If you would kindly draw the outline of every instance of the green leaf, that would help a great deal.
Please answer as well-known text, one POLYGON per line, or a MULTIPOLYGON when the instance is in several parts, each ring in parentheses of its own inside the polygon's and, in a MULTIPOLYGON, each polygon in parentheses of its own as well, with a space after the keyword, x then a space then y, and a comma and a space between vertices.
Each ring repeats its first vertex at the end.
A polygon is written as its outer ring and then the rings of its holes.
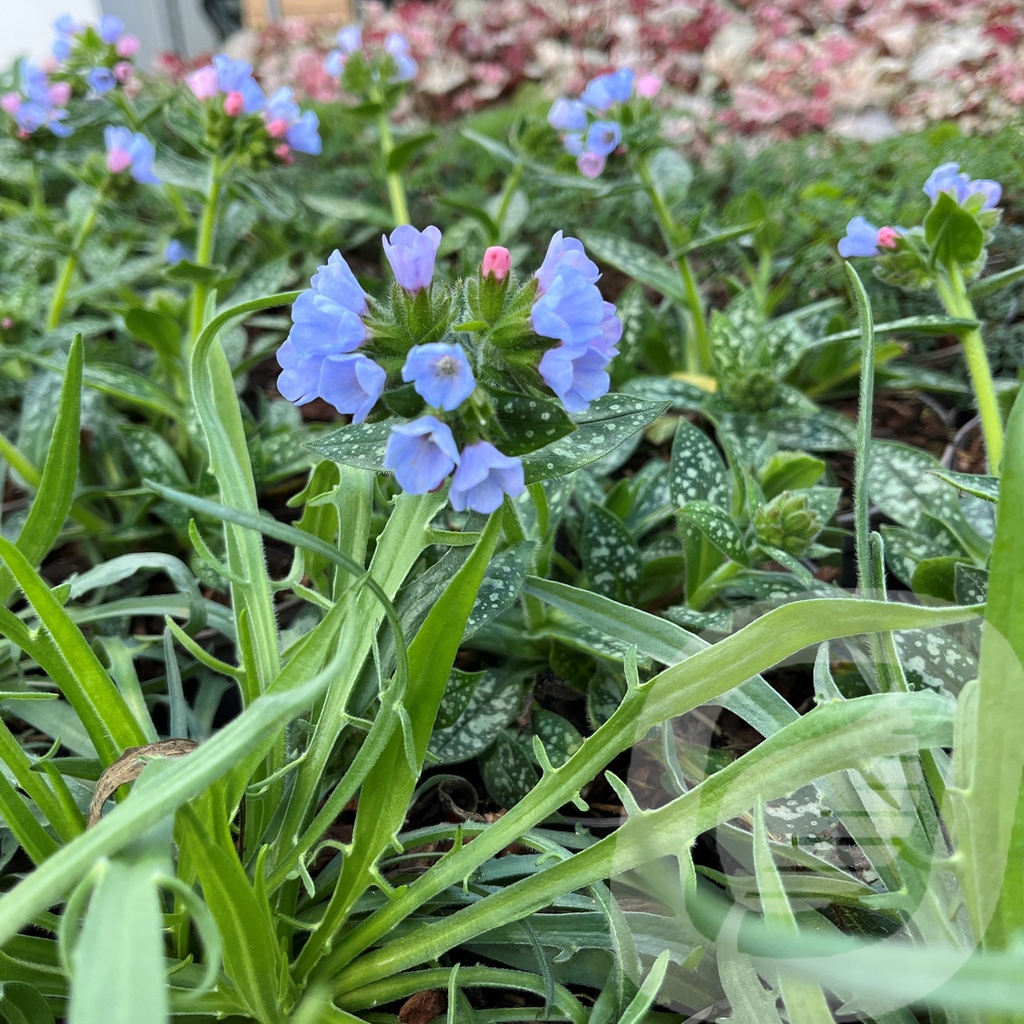
POLYGON ((471 680, 472 686, 468 701, 454 721, 442 728, 435 728, 430 740, 429 749, 441 764, 458 763, 472 759, 491 746, 501 731, 523 710, 522 687, 506 675, 491 670, 479 673, 463 673, 453 670, 452 679, 461 690, 471 680))
POLYGON ((996 274, 989 275, 972 283, 968 289, 969 297, 974 300, 988 296, 1014 283, 1024 277, 1024 264, 1019 265, 996 274))
POLYGON ((403 172, 415 155, 423 148, 435 140, 439 134, 435 131, 429 131, 404 140, 400 143, 387 155, 387 170, 389 174, 403 172))
POLYGON ((432 745, 439 731, 450 727, 459 719, 472 697, 477 685, 486 673, 482 672, 467 672, 453 667, 439 707, 431 740, 432 745))
POLYGON ((163 385, 145 375, 118 365, 94 363, 84 369, 84 384, 93 389, 125 403, 168 418, 176 422, 183 418, 183 413, 180 405, 163 385))
POLYGON ((984 500, 995 503, 999 501, 999 478, 980 474, 962 473, 944 470, 931 470, 935 475, 960 491, 967 493, 984 500))
POLYGON ((561 767, 583 745, 584 739, 578 730, 563 717, 549 710, 537 707, 533 711, 531 718, 533 732, 541 741, 552 765, 556 768, 561 767))
POLYGON ((529 483, 566 475, 603 457, 644 428, 666 409, 665 404, 648 402, 625 394, 609 394, 591 403, 588 411, 575 415, 577 428, 572 434, 523 456, 525 481, 529 483))
POLYGON ((629 603, 633 598, 642 575, 642 559, 638 548, 629 531, 618 517, 601 506, 592 503, 587 506, 580 542, 580 551, 590 588, 601 595, 629 603))
POLYGON ((768 462, 759 472, 759 481, 766 500, 770 500, 785 490, 805 489, 813 487, 825 469, 825 462, 804 452, 782 451, 772 455, 768 462))
POLYGON ((510 808, 526 797, 537 782, 537 773, 530 758, 522 745, 515 740, 504 730, 496 736, 496 741, 479 760, 480 769, 487 791, 500 808, 510 808))
POLYGON ((464 639, 472 635, 514 603, 518 598, 532 561, 535 544, 531 541, 523 541, 508 548, 491 561, 479 589, 473 610, 467 622, 464 639))
POLYGON ((495 405, 495 416, 498 428, 504 435, 498 446, 505 455, 520 456, 535 451, 540 447, 551 444, 573 432, 577 428, 559 401, 552 399, 491 390, 495 405))
POLYGON ((352 424, 306 442, 305 447, 315 453, 338 463, 368 470, 381 471, 390 428, 389 422, 352 424))
POLYGON ((621 236, 603 232, 588 231, 580 233, 582 240, 593 256, 629 276, 639 283, 650 287, 681 305, 686 305, 686 299, 679 278, 659 255, 644 247, 621 236))
POLYGON ((988 579, 988 571, 959 562, 954 566, 954 588, 957 604, 967 605, 984 603, 987 595, 988 579))
POLYGON ((463 137, 475 143, 500 160, 510 164, 515 164, 519 162, 519 158, 513 151, 503 144, 483 134, 464 127, 460 132, 463 137))
POLYGON ((167 314, 141 308, 134 308, 125 313, 125 327, 131 334, 149 345, 160 354, 166 357, 176 358, 180 355, 183 333, 181 324, 167 314))
POLYGON ((316 212, 342 222, 368 223, 389 231, 394 227, 394 219, 390 211, 372 204, 348 197, 325 194, 302 195, 302 201, 316 212))
POLYGON ((720 551, 733 561, 746 566, 749 562, 746 547, 741 534, 728 512, 721 508, 706 501, 697 500, 687 503, 679 512, 681 519, 694 526, 720 551))
POLYGON ((980 257, 984 244, 984 233, 976 218, 961 207, 949 193, 941 192, 924 220, 925 238, 935 260, 947 267, 959 266, 964 267, 973 263, 980 257))
POLYGON ((731 482, 721 456, 709 437, 685 419, 680 419, 672 447, 669 482, 673 501, 681 508, 693 501, 705 501, 727 510, 731 502, 731 482))
POLYGON ((923 560, 915 568, 911 584, 915 595, 934 598, 956 604, 954 579, 956 564, 963 559, 957 556, 942 556, 923 560))
POLYGON ((165 269, 165 274, 170 279, 191 284, 204 285, 211 285, 216 283, 223 277, 225 270, 224 266, 200 264, 184 259, 165 269))
POLYGON ((655 188, 667 207, 674 212, 684 205, 693 179, 693 170, 689 162, 675 149, 664 147, 655 152, 649 159, 649 165, 655 188))

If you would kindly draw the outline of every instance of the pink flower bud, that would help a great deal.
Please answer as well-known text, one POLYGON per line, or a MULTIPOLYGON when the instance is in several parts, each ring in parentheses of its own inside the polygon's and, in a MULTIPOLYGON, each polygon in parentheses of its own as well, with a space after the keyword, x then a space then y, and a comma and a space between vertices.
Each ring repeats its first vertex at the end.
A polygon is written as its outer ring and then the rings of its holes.
POLYGON ((121 61, 116 64, 113 69, 116 78, 123 84, 127 83, 132 77, 134 70, 133 65, 127 61, 121 61))
POLYGON ((882 248, 887 248, 891 249, 896 248, 897 243, 898 233, 895 229, 889 226, 883 226, 878 231, 876 244, 882 248))
POLYGON ((266 126, 267 133, 273 138, 278 138, 282 137, 287 133, 289 126, 288 122, 280 118, 268 122, 266 126))
POLYGON ((48 93, 51 104, 62 107, 66 105, 71 97, 72 91, 71 85, 66 82, 56 82, 49 86, 48 93))
POLYGON ((638 95, 644 98, 650 99, 656 96, 660 91, 663 83, 659 76, 652 74, 648 74, 640 77, 636 83, 636 91, 638 95))
POLYGON ((492 275, 497 281, 502 281, 507 275, 511 266, 511 257, 508 249, 502 246, 491 246, 486 249, 481 266, 481 276, 485 278, 492 275))
POLYGON ((127 34, 120 39, 116 45, 116 53, 121 57, 125 58, 134 56, 139 52, 140 46, 139 38, 133 35, 127 34))
POLYGON ((12 117, 16 115, 21 105, 21 98, 19 94, 12 92, 4 93, 0 99, 0 107, 8 114, 12 117))
POLYGON ((108 170, 113 174, 120 174, 131 166, 132 160, 130 153, 125 150, 117 149, 113 149, 107 155, 106 162, 108 170))
POLYGON ((200 69, 189 75, 186 80, 189 88, 198 100, 203 101, 216 95, 219 89, 219 80, 217 71, 212 65, 200 69))
POLYGON ((227 94, 224 101, 224 111, 230 117, 236 117, 242 113, 244 108, 244 98, 240 92, 235 91, 227 94))
POLYGON ((4 317, 0 322, 0 327, 4 330, 10 330, 14 325, 14 320, 10 317, 4 317))
POLYGON ((598 154, 586 151, 577 158, 577 167, 581 174, 590 179, 596 178, 603 172, 606 162, 606 158, 598 154))
POLYGON ((291 153, 291 148, 287 143, 283 143, 275 148, 274 153, 282 162, 288 165, 294 163, 294 159, 291 153))

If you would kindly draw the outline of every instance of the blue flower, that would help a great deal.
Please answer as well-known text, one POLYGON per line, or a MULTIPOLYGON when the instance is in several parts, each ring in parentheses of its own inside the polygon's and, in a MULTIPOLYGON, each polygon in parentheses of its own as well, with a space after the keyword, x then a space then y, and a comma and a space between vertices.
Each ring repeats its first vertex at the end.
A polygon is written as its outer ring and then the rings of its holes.
POLYGON ((986 179, 971 180, 967 174, 959 172, 959 164, 950 162, 940 165, 931 174, 922 189, 934 205, 940 193, 944 192, 949 193, 956 202, 961 205, 972 195, 980 193, 985 197, 981 210, 995 209, 1001 197, 1001 185, 994 181, 986 179))
POLYGON ((341 413, 352 414, 352 423, 359 423, 363 421, 376 403, 383 391, 386 380, 386 371, 372 360, 361 354, 351 355, 327 356, 323 361, 319 383, 319 394, 341 413))
POLYGON ((153 171, 152 167, 155 151, 153 143, 140 133, 131 133, 129 129, 124 127, 107 126, 104 131, 104 137, 107 154, 106 159, 108 170, 115 175, 130 169, 131 177, 140 184, 160 184, 160 180, 153 171))
POLYGON ((437 489, 461 460, 450 428, 437 418, 427 415, 405 424, 394 425, 391 429, 383 462, 384 468, 393 470, 400 486, 408 493, 423 494, 437 489))
POLYGON ((413 382, 415 390, 431 406, 448 411, 454 410, 473 393, 476 385, 473 371, 461 345, 438 342, 414 346, 409 352, 402 370, 402 381, 413 382))
POLYGON ((585 105, 579 100, 572 100, 560 97, 554 101, 547 116, 548 122, 555 131, 577 132, 586 130, 588 121, 585 105))
POLYGON ((320 378, 325 357, 322 353, 306 356, 302 355, 289 338, 279 348, 276 357, 282 371, 277 380, 277 388, 283 397, 297 405, 303 405, 319 397, 320 378))
POLYGON ((577 157, 584 152, 584 135, 580 132, 568 132, 562 139, 563 148, 569 155, 577 157))
POLYGON ((633 94, 634 74, 631 69, 625 68, 612 73, 597 76, 589 82, 581 95, 582 103, 600 113, 605 113, 613 104, 627 102, 633 94))
POLYGON ((877 228, 860 215, 850 220, 847 226, 847 234, 838 242, 838 251, 843 258, 856 257, 873 257, 880 255, 880 248, 896 248, 896 238, 902 233, 902 229, 890 227, 877 228))
POLYGON ((110 14, 106 14, 101 17, 99 24, 99 35, 102 41, 108 45, 115 45, 124 33, 125 29, 124 22, 119 17, 110 14))
POLYGON ((319 134, 319 119, 313 111, 300 112, 300 108, 293 98, 293 93, 291 89, 283 87, 267 100, 263 113, 268 132, 273 137, 283 137, 290 148, 311 155, 318 155, 322 150, 322 141, 319 134))
POLYGON ((293 325, 287 339, 303 358, 351 353, 365 340, 367 332, 362 317, 368 310, 365 293, 341 254, 336 249, 330 256, 326 265, 319 267, 311 280, 311 287, 299 296, 292 308, 293 325))
POLYGON ((409 52, 409 45, 405 36, 396 32, 392 32, 387 35, 384 45, 385 51, 395 60, 396 70, 392 77, 393 82, 403 82, 412 80, 418 72, 418 64, 409 52))
POLYGON ((421 232, 410 225, 401 225, 393 231, 390 238, 382 236, 384 250, 398 283, 411 294, 429 286, 432 279, 436 254, 441 240, 441 232, 436 226, 429 226, 421 232))
POLYGON ((340 49, 347 57, 362 49, 362 36, 360 26, 353 24, 342 28, 337 34, 337 42, 340 49))
POLYGON ((505 494, 512 498, 518 497, 525 489, 523 464, 520 458, 505 455, 487 441, 479 441, 464 448, 461 459, 452 479, 449 497, 452 507, 458 511, 470 510, 486 514, 493 512, 501 505, 505 494))
POLYGON ((86 78, 91 89, 96 93, 100 95, 107 93, 116 87, 117 81, 115 74, 111 69, 101 66, 91 68, 87 73, 86 78))
POLYGON ((241 99, 241 113, 249 114, 261 111, 266 101, 261 88, 252 76, 252 66, 245 61, 232 59, 225 54, 214 55, 213 64, 217 73, 219 90, 226 94, 237 94, 241 99))
POLYGON ((601 276, 596 265, 586 256, 582 242, 573 237, 564 237, 561 230, 554 234, 550 242, 542 265, 534 275, 538 281, 538 295, 543 294, 550 286, 561 266, 570 266, 579 271, 589 283, 595 283, 601 276))
POLYGON ((589 152, 601 157, 607 157, 616 149, 621 140, 621 129, 618 123, 613 121, 595 121, 590 127, 586 136, 585 148, 589 152))
POLYGON ((534 304, 531 313, 531 323, 534 330, 539 336, 555 339, 576 347, 586 345, 601 336, 601 324, 604 318, 604 302, 596 285, 587 280, 584 274, 571 265, 562 264, 550 286, 534 304))
POLYGON ((623 324, 617 313, 615 305, 609 302, 604 302, 602 319, 599 325, 600 334, 597 338, 589 342, 589 346, 609 358, 619 354, 616 347, 623 333, 623 324))
POLYGON ((192 252, 180 241, 176 239, 170 239, 167 244, 164 253, 164 261, 170 265, 174 265, 183 260, 190 260, 192 257, 192 252))
POLYGON ((588 407, 590 402, 606 394, 610 385, 610 379, 605 369, 611 358, 592 347, 574 347, 560 345, 544 353, 539 365, 539 371, 546 384, 562 401, 567 411, 571 413, 584 412, 588 407))
POLYGON ((81 30, 81 26, 75 22, 73 17, 66 13, 57 18, 53 24, 58 36, 52 46, 52 52, 59 62, 66 60, 70 54, 75 35, 81 30))
POLYGON ((312 111, 304 111, 298 121, 290 126, 286 135, 286 140, 289 146, 296 151, 312 155, 319 155, 322 151, 322 142, 319 132, 319 122, 317 114, 312 111))

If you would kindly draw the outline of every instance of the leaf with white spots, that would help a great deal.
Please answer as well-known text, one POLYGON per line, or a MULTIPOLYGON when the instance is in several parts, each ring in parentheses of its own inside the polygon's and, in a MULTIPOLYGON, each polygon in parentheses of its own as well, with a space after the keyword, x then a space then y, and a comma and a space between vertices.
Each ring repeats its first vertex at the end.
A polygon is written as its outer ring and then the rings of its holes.
MULTIPOLYGON (((435 728, 430 740, 429 751, 443 764, 459 763, 477 756, 491 746, 504 729, 522 709, 522 686, 505 674, 488 671, 481 673, 458 673, 463 677, 470 677, 473 681, 472 692, 461 713, 451 725, 443 728, 435 728)), ((464 685, 466 679, 457 680, 456 687, 464 685)))
POLYGON ((1000 489, 999 484, 999 478, 987 475, 962 473, 941 469, 932 471, 935 476, 961 491, 993 503, 998 502, 1000 489))
POLYGON ((867 482, 870 498, 887 517, 913 529, 918 529, 927 513, 949 525, 963 520, 955 491, 934 472, 943 468, 939 462, 926 452, 900 443, 875 441, 871 446, 867 476, 867 482))
POLYGON ((518 598, 532 559, 534 545, 533 541, 524 541, 511 546, 493 559, 489 565, 480 586, 474 606, 466 625, 464 639, 469 637, 514 603, 518 598))
POLYGON ((701 410, 710 394, 693 383, 670 376, 652 376, 650 377, 634 377, 623 385, 623 391, 647 400, 670 403, 672 408, 680 410, 701 410))
POLYGON ((574 431, 575 427, 561 403, 551 399, 510 392, 491 390, 497 431, 492 440, 503 453, 510 456, 520 456, 552 443, 574 431))
POLYGON ((687 301, 679 278, 662 257, 643 246, 621 236, 609 233, 588 231, 580 235, 591 256, 621 271, 639 283, 651 288, 682 305, 687 301))
POLYGON ((694 526, 720 551, 733 561, 746 565, 749 561, 747 551, 741 533, 729 514, 723 509, 706 501, 691 501, 683 507, 679 513, 681 519, 694 526))
POLYGON ((962 630, 946 629, 938 630, 918 630, 899 632, 893 634, 902 667, 909 683, 913 689, 937 689, 955 698, 965 683, 978 675, 978 656, 965 641, 970 636, 962 630))
POLYGON ((933 519, 925 517, 918 530, 884 524, 879 528, 884 541, 886 563, 897 578, 909 587, 912 583, 917 567, 923 560, 961 554, 956 542, 945 529, 933 519))
POLYGON ((533 733, 541 739, 549 759, 554 767, 561 767, 583 744, 583 737, 573 725, 560 715, 542 708, 534 708, 531 720, 533 733))
POLYGON ((957 563, 954 569, 954 593, 958 604, 969 605, 984 603, 987 597, 988 581, 988 571, 962 563, 957 563))
POLYGON ((723 508, 728 508, 731 500, 731 481, 721 456, 709 437, 686 420, 680 420, 672 447, 669 482, 672 497, 679 508, 693 501, 705 501, 723 508))
POLYGON ((390 429, 389 422, 351 424, 324 436, 317 437, 305 443, 308 449, 335 462, 368 470, 379 471, 383 464, 384 454, 390 429))
POLYGON ((581 538, 581 556, 591 590, 604 596, 628 603, 635 595, 642 573, 642 561, 637 545, 621 520, 610 511, 594 503, 587 507, 581 538))
POLYGON ((494 801, 502 808, 510 808, 528 795, 538 781, 537 771, 523 745, 506 731, 498 734, 496 741, 480 760, 481 773, 488 792, 494 801))

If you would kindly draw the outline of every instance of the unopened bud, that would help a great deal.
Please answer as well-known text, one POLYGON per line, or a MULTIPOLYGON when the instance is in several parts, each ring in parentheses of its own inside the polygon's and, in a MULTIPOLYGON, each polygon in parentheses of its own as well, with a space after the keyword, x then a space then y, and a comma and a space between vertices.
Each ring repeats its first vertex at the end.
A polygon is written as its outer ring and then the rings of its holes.
POLYGON ((22 100, 19 94, 12 92, 4 93, 0 100, 0 108, 10 115, 15 116, 20 108, 22 100))
POLYGON ((509 250, 502 246, 491 246, 486 249, 481 265, 481 277, 493 276, 496 280, 501 281, 505 279, 511 267, 511 258, 509 250))
POLYGON ((116 78, 123 84, 127 83, 133 75, 134 69, 133 65, 127 61, 121 61, 116 64, 113 70, 116 78))
POLYGON ((230 117, 237 117, 243 112, 244 106, 244 98, 240 92, 235 91, 227 94, 224 101, 224 111, 230 117))
POLYGON ((636 83, 636 92, 640 97, 650 99, 654 97, 660 92, 662 85, 662 80, 659 76, 652 74, 648 74, 640 77, 636 83))
POLYGON ((878 231, 876 243, 878 247, 891 249, 896 248, 899 233, 893 228, 889 226, 883 226, 878 231))
POLYGON ((266 126, 267 133, 273 138, 278 138, 283 137, 287 133, 289 126, 288 122, 280 118, 268 122, 266 126))
POLYGON ((283 143, 276 147, 274 151, 275 155, 284 163, 289 165, 293 163, 294 159, 291 153, 291 148, 287 143, 283 143))
POLYGON ((48 94, 51 104, 62 107, 67 104, 71 96, 72 91, 70 83, 64 82, 57 82, 49 86, 48 94))
POLYGON ((211 98, 217 94, 219 87, 218 74, 214 66, 206 66, 189 75, 186 80, 189 88, 198 100, 202 101, 211 98))
POLYGON ((132 157, 126 150, 114 149, 107 154, 106 162, 108 170, 113 174, 120 174, 132 165, 132 157))
POLYGON ((759 541, 767 546, 777 548, 796 556, 803 555, 821 530, 823 525, 820 515, 810 504, 806 495, 783 491, 767 504, 759 506, 754 517, 754 527, 759 541))

